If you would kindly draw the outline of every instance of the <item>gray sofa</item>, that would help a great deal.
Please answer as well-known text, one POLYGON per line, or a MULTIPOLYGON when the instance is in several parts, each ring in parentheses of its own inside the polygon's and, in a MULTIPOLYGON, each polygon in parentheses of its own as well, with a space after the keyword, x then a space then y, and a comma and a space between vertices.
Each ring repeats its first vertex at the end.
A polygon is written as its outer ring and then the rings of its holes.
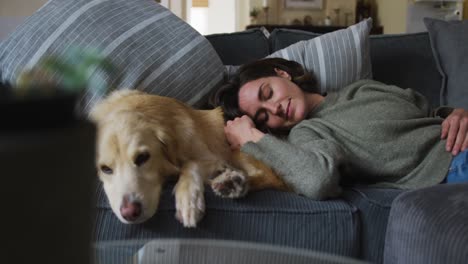
MULTIPOLYGON (((94 230, 94 241, 130 239, 173 238, 203 238, 236 240, 265 243, 298 248, 303 248, 361 259, 374 263, 392 263, 419 263, 407 259, 414 254, 428 255, 424 252, 434 247, 429 242, 427 247, 415 246, 419 251, 412 252, 411 228, 413 219, 411 215, 403 219, 399 215, 418 210, 418 204, 411 201, 421 198, 420 191, 405 192, 401 190, 368 188, 362 185, 346 185, 344 194, 339 198, 325 201, 314 201, 295 194, 269 190, 250 193, 247 197, 236 200, 222 199, 215 196, 208 190, 206 194, 206 214, 196 229, 186 229, 175 219, 174 200, 172 193, 173 182, 164 191, 157 214, 146 223, 138 225, 123 225, 113 214, 99 184, 96 191, 97 203, 94 230), (402 248, 398 241, 401 234, 405 235, 406 256, 398 255, 402 248), (391 207, 396 198, 399 206, 391 207), (389 223, 389 214, 393 222, 389 223)), ((412 88, 425 95, 434 107, 439 105, 440 84, 442 80, 437 70, 427 33, 399 35, 379 35, 371 36, 371 56, 374 79, 389 84, 412 88)), ((225 65, 238 65, 263 57, 300 40, 314 38, 317 34, 295 30, 276 29, 267 37, 261 29, 255 29, 229 34, 218 34, 206 36, 217 52, 225 65)), ((458 198, 464 206, 465 212, 461 219, 467 219, 466 212, 468 202, 466 197, 454 195, 452 200, 437 200, 441 206, 450 207, 458 198)), ((440 254, 455 261, 467 257, 467 250, 452 249, 452 255, 446 254, 442 244, 440 254)), ((433 187, 435 194, 442 188, 444 192, 467 190, 467 185, 433 187)), ((459 239, 450 238, 459 246, 462 241, 466 247, 467 228, 459 239)), ((429 226, 427 232, 431 232, 430 223, 425 223, 429 226)), ((429 258, 429 262, 438 258, 429 258)), ((431 235, 437 236, 436 230, 431 235)))

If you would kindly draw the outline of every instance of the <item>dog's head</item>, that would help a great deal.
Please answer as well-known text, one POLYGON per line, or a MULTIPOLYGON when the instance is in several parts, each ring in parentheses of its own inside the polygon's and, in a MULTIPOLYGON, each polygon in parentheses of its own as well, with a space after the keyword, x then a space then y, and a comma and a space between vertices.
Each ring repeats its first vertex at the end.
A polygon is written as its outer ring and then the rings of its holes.
POLYGON ((164 125, 148 118, 145 114, 134 107, 140 104, 139 99, 140 93, 126 92, 120 92, 113 95, 94 107, 91 113, 91 118, 96 122, 98 129, 96 163, 99 177, 102 182, 111 207, 116 216, 124 223, 140 223, 148 219, 156 213, 163 184, 166 177, 172 174, 177 174, 177 168, 174 164, 173 156, 170 149, 170 134, 164 129, 164 125))

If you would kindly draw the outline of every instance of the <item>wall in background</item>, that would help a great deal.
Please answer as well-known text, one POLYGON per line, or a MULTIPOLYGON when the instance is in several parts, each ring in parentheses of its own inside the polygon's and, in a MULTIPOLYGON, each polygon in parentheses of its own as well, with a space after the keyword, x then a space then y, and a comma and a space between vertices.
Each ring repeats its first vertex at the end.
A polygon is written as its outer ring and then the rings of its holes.
POLYGON ((383 26, 384 34, 394 34, 405 33, 406 29, 407 5, 409 0, 376 0, 376 5, 379 23, 383 26))
POLYGON ((250 24, 250 14, 249 16, 250 8, 250 0, 236 0, 236 31, 240 31, 245 30, 246 26, 250 24))
POLYGON ((202 35, 225 32, 232 32, 236 31, 236 0, 209 0, 208 7, 192 7, 192 0, 187 0, 188 12, 186 21, 193 27, 202 35))
POLYGON ((250 12, 250 2, 253 0, 208 0, 208 7, 192 7, 192 0, 167 0, 169 3, 169 9, 175 14, 191 25, 193 27, 202 34, 227 33, 245 30, 246 26, 250 23, 249 10, 250 12))
MULTIPOLYGON (((185 20, 187 19, 186 15, 187 11, 187 5, 186 0, 166 0, 164 1, 168 3, 165 6, 169 9, 176 15, 182 19, 185 20)), ((163 1, 160 2, 163 3, 163 1)))
MULTIPOLYGON (((407 32, 408 12, 408 6, 410 2, 414 2, 414 0, 394 0, 390 1, 386 0, 376 0, 376 2, 378 13, 378 18, 381 24, 384 28, 384 34, 398 34, 407 32)), ((463 15, 463 19, 468 19, 468 0, 463 3, 464 8, 463 15)))
POLYGON ((33 13, 47 2, 47 0, 0 0, 0 40, 6 38, 9 33, 14 30, 17 26, 23 22, 25 18, 33 13))
POLYGON ((47 2, 47 0, 0 0, 0 16, 28 16, 35 12, 35 11, 47 2))

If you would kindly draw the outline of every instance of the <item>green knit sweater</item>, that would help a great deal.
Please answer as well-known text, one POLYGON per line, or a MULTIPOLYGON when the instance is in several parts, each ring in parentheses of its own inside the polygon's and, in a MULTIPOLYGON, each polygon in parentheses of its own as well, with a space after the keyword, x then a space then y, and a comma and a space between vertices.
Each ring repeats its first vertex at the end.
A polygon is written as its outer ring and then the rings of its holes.
POLYGON ((335 195, 339 190, 339 182, 364 183, 377 187, 409 189, 419 188, 438 184, 445 178, 452 158, 451 154, 445 151, 445 142, 440 139, 442 118, 430 117, 430 108, 426 99, 421 95, 410 89, 404 89, 368 80, 363 80, 352 84, 335 93, 329 94, 322 103, 309 114, 309 118, 299 123, 291 131, 286 141, 267 134, 258 143, 248 142, 242 147, 243 151, 265 162, 278 172, 294 191, 315 199, 324 199, 335 195))

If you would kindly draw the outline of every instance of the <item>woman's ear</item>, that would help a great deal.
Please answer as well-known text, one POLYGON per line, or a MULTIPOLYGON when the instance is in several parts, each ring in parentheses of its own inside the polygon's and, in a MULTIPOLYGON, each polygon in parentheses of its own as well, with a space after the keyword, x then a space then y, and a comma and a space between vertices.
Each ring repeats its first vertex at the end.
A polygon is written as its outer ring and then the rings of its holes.
POLYGON ((289 73, 283 70, 276 68, 274 68, 274 69, 276 73, 279 77, 285 78, 289 80, 291 80, 292 79, 289 73))

